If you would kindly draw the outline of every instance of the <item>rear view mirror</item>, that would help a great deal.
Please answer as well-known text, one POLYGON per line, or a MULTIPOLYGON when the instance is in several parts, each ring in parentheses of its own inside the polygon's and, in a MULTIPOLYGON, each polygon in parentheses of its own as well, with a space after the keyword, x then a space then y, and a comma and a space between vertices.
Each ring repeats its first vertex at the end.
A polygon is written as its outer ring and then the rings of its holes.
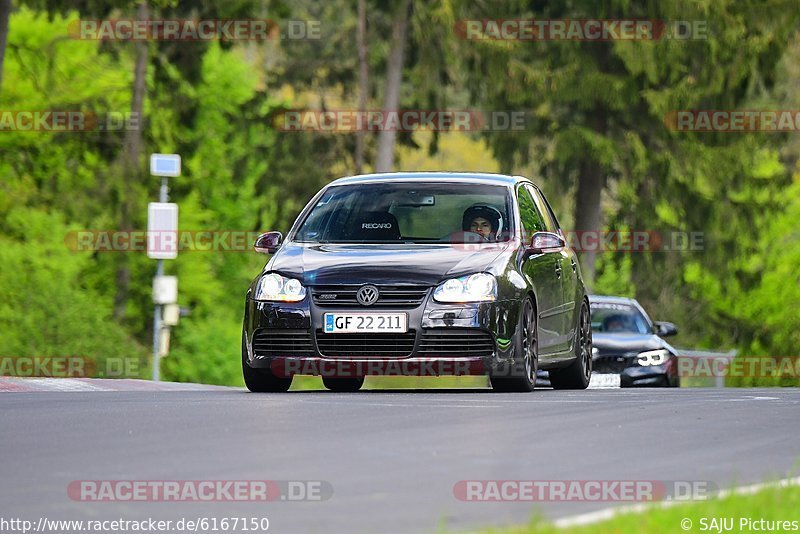
POLYGON ((435 196, 431 194, 421 194, 416 191, 409 191, 406 198, 402 198, 397 205, 400 207, 413 207, 434 206, 436 202, 435 196))
POLYGON ((534 254, 560 252, 566 246, 566 242, 562 237, 557 234, 549 232, 535 232, 532 237, 529 252, 534 254))
POLYGON ((256 240, 254 244, 254 248, 256 252, 267 254, 274 254, 279 247, 283 237, 281 233, 276 231, 261 234, 256 240))
POLYGON ((679 332, 675 324, 668 322, 664 322, 656 321, 654 327, 655 333, 662 337, 666 337, 675 335, 679 332))

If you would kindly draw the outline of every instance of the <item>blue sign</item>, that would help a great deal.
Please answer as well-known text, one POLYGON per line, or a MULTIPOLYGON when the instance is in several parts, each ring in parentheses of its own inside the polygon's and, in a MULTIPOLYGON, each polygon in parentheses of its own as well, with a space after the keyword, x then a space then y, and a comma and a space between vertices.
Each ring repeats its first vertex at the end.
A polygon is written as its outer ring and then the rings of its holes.
POLYGON ((151 155, 150 162, 150 173, 155 176, 176 177, 181 175, 181 157, 177 154, 154 154, 151 155))

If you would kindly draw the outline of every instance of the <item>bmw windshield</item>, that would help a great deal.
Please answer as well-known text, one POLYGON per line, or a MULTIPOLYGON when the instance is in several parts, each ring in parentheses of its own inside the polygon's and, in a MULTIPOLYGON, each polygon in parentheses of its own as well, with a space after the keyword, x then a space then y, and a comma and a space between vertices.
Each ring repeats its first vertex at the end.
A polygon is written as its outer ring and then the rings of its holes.
POLYGON ((591 311, 592 331, 600 333, 635 334, 646 334, 651 332, 652 327, 648 319, 634 306, 627 304, 623 304, 604 302, 591 302, 591 311))
POLYGON ((441 244, 507 241, 513 234, 511 223, 511 200, 507 187, 478 184, 375 183, 334 186, 327 189, 308 213, 294 235, 293 241, 307 243, 408 243, 441 244))

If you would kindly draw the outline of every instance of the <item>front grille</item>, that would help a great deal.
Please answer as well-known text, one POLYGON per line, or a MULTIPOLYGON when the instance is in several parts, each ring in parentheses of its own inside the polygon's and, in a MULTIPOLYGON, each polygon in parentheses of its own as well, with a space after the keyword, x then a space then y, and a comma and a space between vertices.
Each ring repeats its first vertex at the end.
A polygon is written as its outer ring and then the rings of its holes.
POLYGON ((624 356, 618 354, 616 355, 602 355, 598 356, 593 359, 593 371, 597 373, 610 373, 619 374, 623 372, 627 367, 631 366, 630 359, 624 356))
POLYGON ((412 353, 415 340, 415 331, 411 330, 405 333, 324 333, 320 330, 317 330, 316 340, 320 353, 325 356, 334 357, 406 357, 412 353))
POLYGON ((423 356, 491 356, 495 348, 491 334, 478 330, 466 329, 430 329, 424 331, 421 338, 419 352, 423 356))
POLYGON ((256 331, 253 337, 253 350, 256 356, 265 357, 277 356, 310 355, 313 351, 313 344, 310 332, 306 330, 292 329, 262 329, 256 331))
MULTIPOLYGON (((379 297, 377 301, 369 307, 413 308, 419 306, 425 298, 429 288, 425 286, 378 285, 379 297)), ((312 297, 315 304, 326 307, 345 306, 351 306, 361 307, 356 297, 357 292, 361 285, 330 285, 326 286, 315 286, 311 288, 312 297)))

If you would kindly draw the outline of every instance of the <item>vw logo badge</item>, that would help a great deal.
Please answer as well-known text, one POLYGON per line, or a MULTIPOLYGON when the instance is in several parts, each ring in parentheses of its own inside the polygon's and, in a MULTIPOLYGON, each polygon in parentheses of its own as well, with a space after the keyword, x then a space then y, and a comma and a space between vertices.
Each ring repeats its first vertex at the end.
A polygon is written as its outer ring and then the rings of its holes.
POLYGON ((379 296, 379 291, 377 287, 373 285, 363 285, 357 292, 356 296, 357 300, 361 305, 365 306, 369 306, 373 304, 378 300, 379 296))

